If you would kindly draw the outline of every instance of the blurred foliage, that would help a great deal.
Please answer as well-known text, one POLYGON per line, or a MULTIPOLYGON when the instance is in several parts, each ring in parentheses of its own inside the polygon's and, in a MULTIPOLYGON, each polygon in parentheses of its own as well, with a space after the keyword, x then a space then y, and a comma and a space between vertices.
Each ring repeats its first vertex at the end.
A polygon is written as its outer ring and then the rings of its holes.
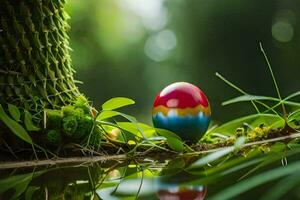
POLYGON ((91 0, 87 1, 73 0, 68 3, 68 11, 71 17, 71 43, 73 64, 77 72, 75 77, 85 83, 78 86, 94 103, 97 108, 109 98, 117 96, 125 96, 135 99, 137 103, 136 110, 132 111, 141 121, 150 122, 151 118, 151 108, 155 95, 168 84, 177 81, 187 81, 199 86, 207 95, 210 100, 214 120, 221 122, 252 112, 253 108, 239 104, 226 108, 221 107, 221 102, 225 100, 238 95, 213 74, 219 72, 232 81, 251 93, 271 96, 276 94, 262 54, 259 49, 259 42, 262 42, 271 62, 281 90, 284 96, 297 90, 299 85, 298 72, 300 61, 299 53, 300 27, 299 19, 300 11, 300 1, 275 1, 271 0, 263 1, 235 1, 231 0, 223 1, 212 0, 208 1, 190 0, 186 1, 172 0, 91 0))

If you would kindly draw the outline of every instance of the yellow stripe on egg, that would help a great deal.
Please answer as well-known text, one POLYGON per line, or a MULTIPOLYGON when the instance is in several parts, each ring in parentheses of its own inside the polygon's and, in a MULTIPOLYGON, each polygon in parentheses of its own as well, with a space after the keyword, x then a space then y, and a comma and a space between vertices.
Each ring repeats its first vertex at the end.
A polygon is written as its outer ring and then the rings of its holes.
POLYGON ((205 116, 209 116, 211 115, 211 111, 209 106, 207 107, 201 106, 203 105, 199 105, 196 107, 192 108, 186 107, 188 108, 170 108, 160 105, 161 106, 154 107, 152 111, 153 115, 157 114, 158 113, 163 113, 166 117, 171 109, 172 109, 176 110, 179 116, 185 116, 190 115, 194 116, 198 114, 200 112, 204 113, 205 116))

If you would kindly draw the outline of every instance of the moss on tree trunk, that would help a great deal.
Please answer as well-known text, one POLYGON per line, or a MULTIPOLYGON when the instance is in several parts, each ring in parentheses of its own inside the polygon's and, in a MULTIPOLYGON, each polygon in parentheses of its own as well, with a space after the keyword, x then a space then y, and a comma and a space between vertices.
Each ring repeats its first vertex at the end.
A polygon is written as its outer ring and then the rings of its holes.
POLYGON ((69 38, 66 32, 70 28, 67 22, 68 16, 64 10, 65 0, 2 0, 0 7, 1 18, 0 29, 0 92, 1 104, 9 103, 25 109, 35 115, 45 108, 55 109, 67 104, 74 100, 79 94, 77 87, 75 85, 73 76, 74 70, 72 69, 69 51, 69 38))
MULTIPOLYGON (((15 120, 14 124, 18 123, 25 128, 29 132, 39 130, 47 125, 51 130, 42 131, 50 136, 50 144, 53 139, 54 128, 57 133, 61 133, 61 127, 56 124, 51 124, 49 120, 50 114, 44 115, 44 110, 56 110, 61 111, 63 106, 74 104, 80 95, 73 76, 74 72, 71 65, 69 38, 67 34, 69 27, 67 21, 69 17, 64 10, 65 0, 1 0, 0 5, 0 106, 15 120), (9 104, 13 105, 20 111, 20 115, 19 119, 15 119, 9 108, 9 104), (33 123, 28 129, 28 119, 33 123), (30 113, 30 117, 26 117, 25 113, 30 113)), ((14 132, 0 116, 0 146, 4 143, 17 148, 16 135, 20 136, 14 132), (15 135, 9 133, 12 131, 15 135)), ((30 134, 34 142, 40 143, 45 134, 30 134)), ((56 139, 62 137, 58 135, 56 139)))

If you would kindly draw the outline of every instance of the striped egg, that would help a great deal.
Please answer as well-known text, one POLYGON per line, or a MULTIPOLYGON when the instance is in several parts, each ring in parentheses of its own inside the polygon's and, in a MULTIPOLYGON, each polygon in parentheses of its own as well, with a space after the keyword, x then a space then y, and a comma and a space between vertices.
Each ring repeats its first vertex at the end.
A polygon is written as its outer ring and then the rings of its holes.
POLYGON ((175 133, 179 136, 185 141, 194 143, 198 142, 207 130, 210 122, 211 112, 209 103, 207 98, 203 92, 199 88, 192 84, 185 82, 176 82, 166 87, 156 96, 153 107, 152 113, 153 123, 156 128, 161 128, 169 130, 175 133))

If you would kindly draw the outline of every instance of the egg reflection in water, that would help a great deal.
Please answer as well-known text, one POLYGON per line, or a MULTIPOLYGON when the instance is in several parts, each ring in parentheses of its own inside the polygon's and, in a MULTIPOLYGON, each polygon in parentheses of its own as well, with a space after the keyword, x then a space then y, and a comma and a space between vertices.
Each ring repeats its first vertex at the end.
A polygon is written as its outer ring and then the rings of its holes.
POLYGON ((158 193, 157 194, 160 200, 204 200, 205 196, 206 196, 207 188, 204 186, 183 186, 168 184, 164 185, 162 185, 162 189, 158 191, 158 193))
POLYGON ((103 199, 116 200, 123 199, 119 197, 134 197, 138 199, 145 200, 151 199, 168 200, 204 200, 206 196, 207 191, 207 187, 202 185, 192 185, 185 182, 191 179, 187 175, 188 180, 186 180, 182 177, 176 173, 176 177, 167 176, 169 177, 143 178, 141 182, 141 178, 126 179, 121 181, 120 183, 111 187, 104 187, 97 190, 98 195, 103 199), (173 180, 175 178, 178 180, 173 180))

